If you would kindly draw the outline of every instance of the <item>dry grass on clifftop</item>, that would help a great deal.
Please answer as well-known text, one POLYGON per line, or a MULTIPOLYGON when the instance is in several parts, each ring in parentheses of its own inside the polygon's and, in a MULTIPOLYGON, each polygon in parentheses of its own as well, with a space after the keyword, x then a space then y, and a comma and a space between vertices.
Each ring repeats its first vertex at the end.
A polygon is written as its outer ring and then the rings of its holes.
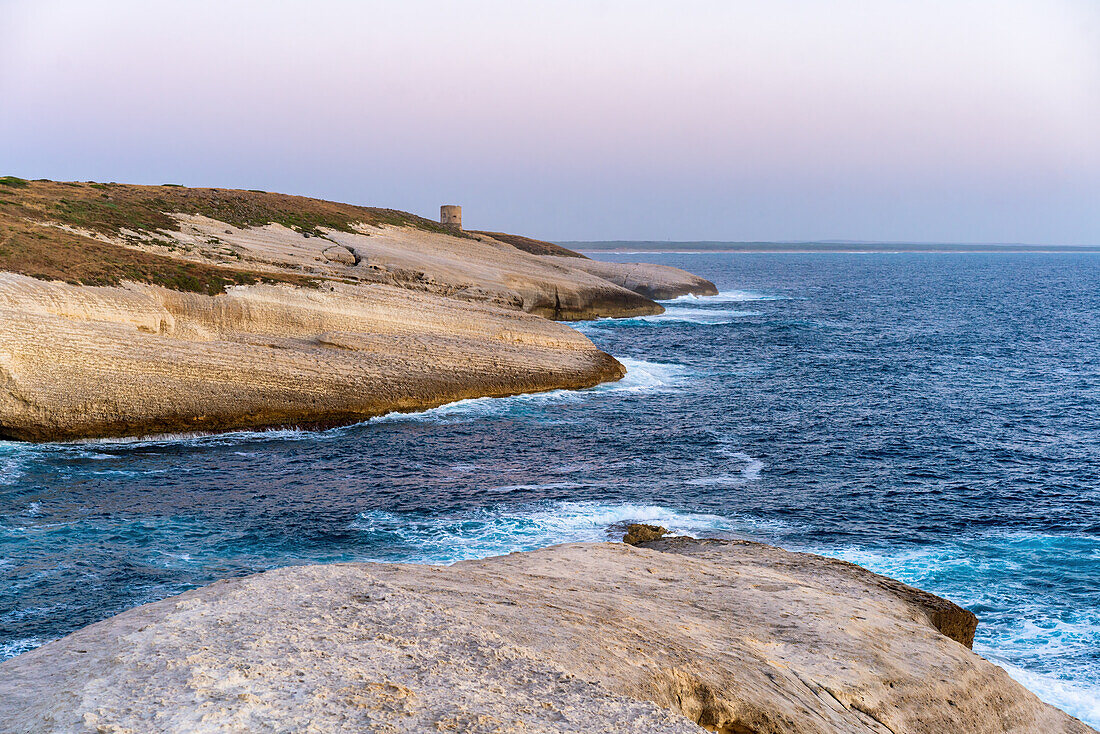
POLYGON ((322 229, 353 233, 357 224, 402 226, 432 232, 463 236, 429 220, 394 210, 362 207, 276 193, 222 189, 194 189, 171 185, 155 186, 69 182, 31 181, 9 176, 0 177, 0 269, 35 277, 85 285, 116 285, 125 280, 164 286, 175 290, 216 294, 229 285, 280 282, 306 286, 312 281, 307 277, 191 262, 126 247, 126 243, 157 241, 172 249, 176 244, 163 234, 181 231, 178 215, 201 215, 240 228, 279 224, 308 236, 320 236, 322 229))

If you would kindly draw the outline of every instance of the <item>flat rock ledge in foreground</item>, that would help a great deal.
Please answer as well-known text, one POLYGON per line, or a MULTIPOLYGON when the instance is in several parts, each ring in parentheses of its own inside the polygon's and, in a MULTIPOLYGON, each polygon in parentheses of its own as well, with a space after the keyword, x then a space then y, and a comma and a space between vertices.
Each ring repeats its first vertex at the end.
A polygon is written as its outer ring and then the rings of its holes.
POLYGON ((1086 725, 1047 705, 967 647, 974 630, 974 616, 944 600, 839 561, 738 541, 701 541, 671 538, 642 544, 573 544, 442 567, 415 565, 345 564, 288 568, 218 583, 118 615, 0 665, 0 728, 5 732, 698 732, 703 728, 730 733, 848 732, 966 734, 974 732, 1091 732, 1086 725))

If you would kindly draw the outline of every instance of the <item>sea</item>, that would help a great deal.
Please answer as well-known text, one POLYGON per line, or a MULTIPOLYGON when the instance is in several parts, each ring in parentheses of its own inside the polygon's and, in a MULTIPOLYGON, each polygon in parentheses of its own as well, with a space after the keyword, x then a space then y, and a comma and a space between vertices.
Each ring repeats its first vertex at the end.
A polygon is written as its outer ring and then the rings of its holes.
POLYGON ((123 610, 224 578, 292 564, 371 560, 442 564, 564 542, 616 539, 627 521, 653 522, 687 535, 745 538, 849 560, 953 600, 980 617, 974 649, 1047 701, 1100 728, 1100 254, 859 252, 785 253, 663 253, 592 255, 621 262, 641 259, 683 268, 715 281, 720 295, 667 301, 664 315, 577 323, 576 328, 628 367, 624 380, 590 389, 458 402, 418 414, 395 414, 328 431, 283 430, 37 445, 0 442, 0 658, 12 657, 123 610))

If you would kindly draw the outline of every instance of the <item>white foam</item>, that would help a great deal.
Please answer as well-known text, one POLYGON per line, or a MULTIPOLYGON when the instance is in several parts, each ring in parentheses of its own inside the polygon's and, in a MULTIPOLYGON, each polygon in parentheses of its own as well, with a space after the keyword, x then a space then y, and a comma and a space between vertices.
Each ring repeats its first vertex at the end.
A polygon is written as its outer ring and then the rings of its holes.
POLYGON ((666 307, 664 313, 651 315, 622 318, 604 318, 571 325, 574 329, 588 335, 600 332, 610 327, 623 326, 635 326, 641 324, 664 324, 687 323, 710 325, 728 324, 747 318, 764 315, 761 311, 674 307, 666 307))
POLYGON ((90 451, 83 451, 78 454, 79 458, 90 460, 112 460, 120 458, 117 454, 108 454, 89 450, 90 451))
POLYGON ((727 450, 723 447, 718 449, 718 453, 728 457, 742 464, 738 471, 709 475, 686 480, 687 484, 698 486, 739 486, 759 479, 761 471, 765 468, 764 462, 743 452, 727 450))
POLYGON ((718 325, 732 323, 737 320, 763 315, 761 311, 741 310, 707 309, 680 307, 669 307, 661 314, 644 316, 625 320, 629 321, 642 321, 650 323, 661 323, 670 322, 691 323, 709 325, 718 325))
POLYGON ((109 470, 90 471, 89 474, 99 476, 113 476, 130 478, 155 475, 167 473, 168 469, 131 470, 130 470, 113 469, 109 470))
MULTIPOLYGON (((313 431, 295 428, 243 430, 212 433, 206 432, 168 433, 151 436, 119 437, 87 439, 80 439, 68 444, 52 444, 56 446, 117 446, 131 448, 139 448, 177 445, 182 443, 197 446, 235 445, 243 442, 273 440, 299 440, 316 437, 330 431, 313 431)), ((117 457, 89 451, 83 458, 117 458, 117 457)), ((344 426, 339 429, 330 429, 333 432, 348 428, 344 426)))
POLYGON ((742 476, 748 480, 754 480, 760 478, 760 473, 765 466, 762 461, 741 452, 737 452, 733 456, 746 462, 746 466, 742 470, 742 476))
POLYGON ((498 398, 487 397, 461 400, 423 411, 412 413, 391 413, 369 420, 371 425, 397 422, 466 422, 504 415, 524 415, 548 405, 581 402, 598 395, 626 392, 633 393, 657 391, 674 387, 691 374, 691 370, 682 365, 651 362, 620 357, 619 361, 627 368, 627 373, 620 381, 604 383, 584 390, 554 390, 537 393, 530 393, 498 398))
POLYGON ((576 482, 550 482, 548 483, 538 483, 524 484, 504 485, 488 488, 487 491, 495 493, 504 493, 551 489, 574 489, 593 485, 590 483, 584 484, 576 482))
MULTIPOLYGON (((711 514, 687 512, 657 505, 618 503, 587 502, 545 502, 523 507, 492 508, 461 512, 445 517, 422 517, 375 511, 361 513, 352 524, 353 529, 371 535, 383 536, 386 546, 396 546, 400 561, 446 563, 544 547, 558 543, 605 541, 620 538, 609 527, 629 522, 642 522, 662 525, 677 535, 738 536, 754 530, 761 524, 748 519, 734 519, 711 514)), ((374 560, 396 560, 388 557, 374 560)))
POLYGON ((0 486, 15 484, 24 474, 23 469, 27 461, 37 456, 37 450, 33 445, 14 442, 0 441, 0 486))
POLYGON ((671 388, 680 384, 694 373, 692 369, 679 364, 652 362, 623 357, 618 360, 627 368, 627 375, 619 382, 602 384, 591 391, 617 392, 622 391, 633 392, 671 388))
POLYGON ((1089 685, 1067 681, 1051 675, 1029 671, 1014 665, 1000 658, 995 650, 983 645, 975 644, 975 651, 999 665, 1016 681, 1034 693, 1042 700, 1078 718, 1093 727, 1100 727, 1100 685, 1089 685))
POLYGON ((732 440, 717 430, 708 430, 707 433, 714 437, 718 444, 713 450, 717 454, 722 457, 733 460, 734 464, 730 467, 736 472, 723 473, 689 480, 689 484, 705 486, 735 485, 757 480, 765 466, 763 461, 740 450, 732 440))
POLYGON ((766 301, 789 300, 787 296, 764 294, 746 290, 720 291, 717 295, 709 296, 686 295, 658 302, 664 304, 692 303, 699 304, 726 303, 737 303, 759 301, 766 301))
POLYGON ((37 637, 28 637, 26 638, 18 638, 4 643, 0 643, 0 661, 6 660, 15 656, 39 647, 47 641, 37 637))

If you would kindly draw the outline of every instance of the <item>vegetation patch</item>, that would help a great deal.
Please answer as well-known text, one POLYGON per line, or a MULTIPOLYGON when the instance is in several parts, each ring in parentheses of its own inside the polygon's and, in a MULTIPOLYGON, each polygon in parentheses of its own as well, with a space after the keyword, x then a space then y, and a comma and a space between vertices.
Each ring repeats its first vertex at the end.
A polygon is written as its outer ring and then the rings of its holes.
POLYGON ((357 224, 404 226, 455 236, 468 237, 465 233, 447 228, 434 221, 396 210, 355 206, 309 198, 259 191, 187 188, 179 185, 143 186, 125 184, 30 182, 8 177, 0 181, 16 181, 6 185, 23 188, 20 204, 25 207, 27 216, 58 221, 77 227, 114 236, 123 228, 148 232, 157 230, 180 231, 180 224, 170 215, 178 214, 206 216, 240 228, 258 227, 273 223, 310 235, 320 235, 322 229, 355 233, 357 224))
POLYGON ((318 285, 312 279, 291 274, 265 273, 189 262, 108 243, 56 229, 49 229, 35 225, 24 227, 0 219, 0 269, 46 280, 58 280, 78 285, 116 286, 126 281, 158 285, 175 290, 215 295, 224 291, 227 286, 261 283, 285 283, 302 286, 318 285))
POLYGON ((62 198, 48 205, 45 212, 51 219, 77 228, 100 232, 110 235, 118 235, 123 228, 137 231, 154 232, 160 229, 179 230, 178 223, 171 217, 151 207, 138 205, 127 201, 117 201, 104 194, 104 198, 92 199, 80 199, 62 198))
MULTIPOLYGON (((262 282, 315 283, 311 278, 293 274, 271 274, 190 262, 120 244, 107 243, 101 239, 123 240, 135 245, 158 244, 174 250, 178 244, 167 235, 183 229, 177 215, 201 215, 238 228, 259 227, 274 223, 309 236, 322 236, 324 230, 357 232, 360 225, 410 227, 452 236, 472 236, 443 226, 437 222, 395 210, 355 206, 308 198, 258 191, 188 188, 173 184, 145 186, 112 183, 29 181, 9 176, 0 179, 5 195, 0 201, 0 268, 27 275, 88 285, 116 285, 124 280, 156 284, 179 290, 209 293, 221 292, 228 285, 262 282), (48 225, 59 223, 94 236, 85 236, 48 225)), ((240 257, 227 249, 225 257, 240 257)))

